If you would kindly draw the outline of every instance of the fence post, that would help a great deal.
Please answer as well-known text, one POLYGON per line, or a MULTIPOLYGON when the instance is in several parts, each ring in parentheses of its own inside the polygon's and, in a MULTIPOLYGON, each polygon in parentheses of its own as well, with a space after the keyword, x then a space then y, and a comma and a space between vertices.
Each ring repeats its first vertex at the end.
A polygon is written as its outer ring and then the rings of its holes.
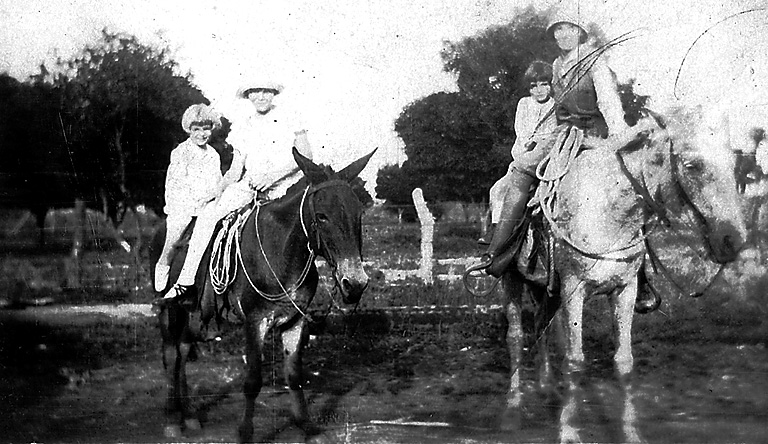
POLYGON ((84 246, 86 213, 85 201, 76 198, 75 202, 74 219, 74 227, 72 248, 69 257, 65 258, 65 263, 67 286, 70 288, 80 288, 81 284, 82 271, 81 267, 82 255, 82 251, 84 246))
POLYGON ((415 188, 412 192, 412 196, 421 225, 421 261, 418 276, 427 284, 433 284, 433 275, 432 271, 433 267, 433 247, 434 225, 434 218, 430 212, 423 197, 423 191, 419 188, 415 188))

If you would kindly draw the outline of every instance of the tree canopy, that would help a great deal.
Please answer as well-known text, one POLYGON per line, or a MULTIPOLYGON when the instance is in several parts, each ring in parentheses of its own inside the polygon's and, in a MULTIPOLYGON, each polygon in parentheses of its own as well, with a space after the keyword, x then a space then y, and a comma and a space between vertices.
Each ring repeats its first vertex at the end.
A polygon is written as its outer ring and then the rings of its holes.
MULTIPOLYGON (((476 35, 464 38, 457 42, 445 42, 441 55, 444 70, 456 76, 458 91, 434 93, 407 105, 395 121, 394 128, 404 143, 407 160, 400 166, 388 166, 380 170, 377 179, 376 194, 390 205, 406 205, 411 203, 410 192, 415 187, 421 187, 428 201, 450 201, 481 202, 487 200, 488 189, 504 174, 511 159, 510 150, 516 136, 514 132, 514 118, 519 99, 528 94, 528 86, 523 83, 524 72, 534 60, 553 61, 558 53, 554 42, 546 36, 546 16, 531 7, 518 11, 509 24, 487 28, 476 35)), ((631 81, 618 87, 629 123, 633 124, 648 98, 634 94, 631 81)), ((605 38, 597 32, 598 41, 605 38)))
POLYGON ((60 74, 54 78, 54 85, 61 90, 62 118, 67 137, 67 143, 83 185, 109 190, 120 197, 147 204, 156 209, 161 208, 163 182, 171 149, 186 137, 180 125, 181 116, 186 108, 195 103, 209 103, 200 90, 192 84, 191 74, 178 74, 178 65, 169 55, 168 49, 157 49, 141 43, 133 36, 103 30, 101 42, 87 46, 79 55, 67 61, 59 61, 60 74))

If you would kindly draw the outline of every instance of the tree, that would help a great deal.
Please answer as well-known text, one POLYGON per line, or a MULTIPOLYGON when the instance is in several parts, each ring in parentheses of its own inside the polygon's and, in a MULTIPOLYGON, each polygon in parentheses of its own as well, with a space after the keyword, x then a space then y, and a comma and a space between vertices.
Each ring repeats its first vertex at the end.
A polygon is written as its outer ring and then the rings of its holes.
MULTIPOLYGON (((405 144, 405 152, 408 158, 401 167, 393 166, 380 170, 376 190, 377 196, 396 206, 410 202, 410 191, 416 186, 422 187, 427 201, 484 201, 492 184, 504 174, 511 158, 509 152, 515 139, 514 118, 519 99, 528 93, 528 87, 522 80, 526 69, 534 60, 553 61, 558 54, 556 45, 546 34, 547 16, 530 7, 519 11, 510 23, 492 27, 457 42, 446 42, 441 55, 445 71, 455 74, 459 91, 455 93, 435 93, 408 105, 395 122, 395 129, 405 144)), ((631 81, 618 87, 629 123, 635 123, 649 97, 635 95, 631 81)), ((590 29, 598 45, 607 40, 598 29, 590 29)))
POLYGON ((68 148, 73 154, 73 162, 77 167, 80 187, 106 190, 112 198, 125 199, 146 204, 157 210, 162 207, 162 193, 164 177, 170 152, 185 136, 180 124, 181 115, 188 106, 195 103, 209 103, 200 90, 193 85, 190 74, 179 75, 177 63, 171 59, 167 48, 158 49, 142 44, 134 36, 102 30, 102 41, 84 48, 81 54, 66 62, 58 61, 63 72, 55 77, 55 85, 62 90, 62 120, 66 135, 68 148))
POLYGON ((376 190, 377 196, 397 205, 410 203, 410 192, 416 186, 422 187, 426 201, 440 200, 485 201, 491 185, 504 174, 511 158, 509 153, 514 139, 513 123, 518 99, 528 92, 521 81, 524 72, 531 61, 539 59, 554 60, 554 48, 544 36, 545 19, 529 8, 522 11, 508 25, 491 27, 476 36, 466 38, 457 43, 447 42, 441 54, 445 70, 457 75, 458 93, 435 93, 408 105, 395 122, 395 129, 405 144, 405 151, 408 158, 401 167, 390 167, 379 172, 376 190))
POLYGON ((445 71, 456 75, 460 93, 477 102, 480 119, 486 122, 497 132, 496 136, 499 142, 514 139, 513 123, 517 105, 520 98, 528 94, 528 86, 523 83, 524 72, 535 59, 550 62, 557 56, 557 47, 546 34, 547 19, 545 14, 538 13, 532 6, 518 11, 510 23, 503 25, 490 27, 475 36, 467 37, 458 42, 446 42, 441 53, 445 71))
POLYGON ((49 83, 45 83, 39 76, 34 76, 25 82, 20 82, 5 74, 0 74, 0 150, 3 160, 0 164, 0 205, 30 209, 41 224, 49 207, 72 206, 74 199, 71 169, 64 138, 59 121, 59 90, 49 83))
POLYGON ((447 93, 443 92, 431 95, 406 107, 395 123, 395 130, 405 143, 405 150, 408 157, 399 172, 393 168, 387 170, 391 180, 384 179, 381 187, 377 186, 377 195, 389 199, 395 196, 398 204, 410 203, 410 192, 415 187, 422 187, 426 200, 454 200, 475 201, 484 198, 478 189, 501 174, 504 166, 492 159, 504 156, 503 152, 495 151, 493 128, 479 118, 478 106, 476 102, 459 93, 447 93))

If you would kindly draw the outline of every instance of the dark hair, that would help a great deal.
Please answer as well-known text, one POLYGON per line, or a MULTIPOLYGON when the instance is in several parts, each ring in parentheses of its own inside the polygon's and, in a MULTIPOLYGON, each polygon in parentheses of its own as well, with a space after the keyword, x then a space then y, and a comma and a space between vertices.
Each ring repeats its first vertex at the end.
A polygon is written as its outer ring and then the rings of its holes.
POLYGON ((525 72, 523 78, 526 85, 530 83, 539 82, 552 82, 553 72, 552 64, 542 61, 534 61, 529 66, 525 72))
POLYGON ((270 88, 256 87, 254 88, 250 88, 246 89, 243 93, 243 98, 247 98, 250 93, 253 92, 260 92, 262 91, 271 93, 274 95, 278 95, 280 91, 270 88))

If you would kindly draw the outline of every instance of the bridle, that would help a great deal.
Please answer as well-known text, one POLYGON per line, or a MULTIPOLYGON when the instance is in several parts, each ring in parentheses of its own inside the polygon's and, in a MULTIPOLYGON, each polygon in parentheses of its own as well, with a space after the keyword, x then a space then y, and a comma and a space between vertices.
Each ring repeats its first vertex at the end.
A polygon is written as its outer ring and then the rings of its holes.
POLYGON ((272 302, 288 299, 302 316, 307 317, 305 311, 300 308, 292 296, 303 284, 311 269, 315 259, 318 255, 323 256, 331 267, 334 277, 337 270, 337 264, 334 257, 330 253, 318 227, 319 223, 314 201, 315 194, 319 191, 327 188, 341 186, 352 187, 346 180, 331 180, 315 185, 310 185, 306 187, 302 195, 299 211, 300 223, 307 242, 308 257, 299 278, 292 284, 286 287, 280 280, 264 250, 258 223, 259 212, 262 205, 257 202, 254 217, 254 221, 257 243, 266 265, 274 279, 281 289, 281 293, 268 293, 258 288, 249 275, 240 250, 240 236, 236 241, 238 262, 251 288, 263 298, 272 302), (309 224, 309 230, 304 217, 305 202, 308 208, 309 224))
MULTIPOLYGON (((669 157, 671 182, 674 192, 691 211, 697 223, 701 228, 702 233, 710 233, 710 226, 701 211, 695 204, 683 185, 680 175, 680 155, 674 149, 674 142, 669 138, 667 153, 669 157)), ((630 183, 634 191, 640 198, 659 224, 665 229, 670 229, 673 224, 664 205, 651 195, 646 185, 633 176, 627 167, 622 156, 622 149, 616 151, 616 156, 622 171, 630 183)), ((655 250, 649 243, 649 237, 653 228, 648 229, 647 223, 643 230, 643 235, 645 243, 645 248, 654 271, 661 270, 665 276, 677 289, 682 294, 686 293, 682 285, 674 279, 671 271, 663 264, 655 250)), ((699 296, 712 286, 714 282, 724 269, 725 264, 720 264, 719 269, 700 291, 688 292, 693 296, 699 296)), ((705 244, 711 254, 711 245, 705 240, 705 244)))
POLYGON ((303 203, 300 208, 300 216, 303 230, 308 242, 308 248, 313 254, 323 256, 335 273, 337 267, 336 260, 329 249, 327 244, 321 235, 319 227, 320 222, 315 209, 315 201, 311 198, 319 191, 327 188, 336 187, 346 187, 351 189, 351 186, 346 180, 334 179, 307 188, 305 192, 305 197, 311 197, 307 202, 310 222, 309 220, 310 230, 307 229, 304 219, 303 210, 303 203), (314 235, 312 236, 309 231, 313 231, 314 235), (314 245, 311 244, 314 240, 314 245))

